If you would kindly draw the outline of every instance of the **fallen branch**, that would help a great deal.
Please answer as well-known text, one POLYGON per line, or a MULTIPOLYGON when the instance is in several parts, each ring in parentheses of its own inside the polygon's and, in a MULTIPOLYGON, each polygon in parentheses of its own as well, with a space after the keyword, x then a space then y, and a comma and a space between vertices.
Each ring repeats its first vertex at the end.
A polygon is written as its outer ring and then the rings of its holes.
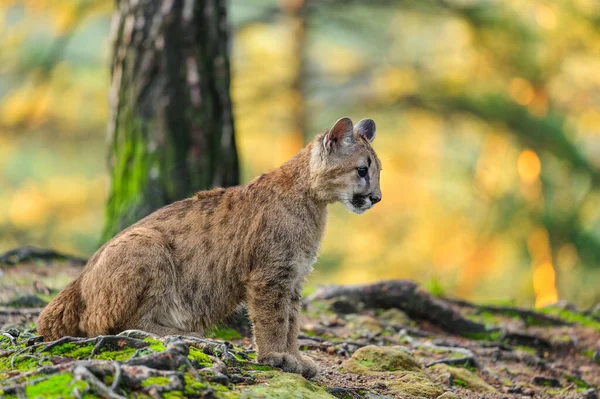
POLYGON ((0 264, 10 265, 11 266, 30 261, 43 261, 47 263, 58 260, 63 261, 68 261, 71 265, 80 266, 84 266, 87 262, 87 260, 79 257, 63 253, 50 249, 37 248, 29 246, 17 248, 8 251, 0 255, 0 264))

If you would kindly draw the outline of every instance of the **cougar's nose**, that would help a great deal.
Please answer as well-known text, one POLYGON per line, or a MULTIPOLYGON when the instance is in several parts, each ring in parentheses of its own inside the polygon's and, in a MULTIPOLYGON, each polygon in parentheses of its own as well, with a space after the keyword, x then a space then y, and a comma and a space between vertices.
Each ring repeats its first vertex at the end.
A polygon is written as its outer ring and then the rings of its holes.
POLYGON ((373 205, 374 204, 375 204, 381 201, 381 198, 382 197, 373 195, 369 197, 373 205))

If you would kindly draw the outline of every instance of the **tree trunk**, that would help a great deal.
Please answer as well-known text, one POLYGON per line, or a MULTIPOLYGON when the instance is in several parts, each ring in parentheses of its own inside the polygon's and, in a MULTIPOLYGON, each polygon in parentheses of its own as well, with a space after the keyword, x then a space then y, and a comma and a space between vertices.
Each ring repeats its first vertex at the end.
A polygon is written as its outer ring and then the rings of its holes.
POLYGON ((113 50, 110 97, 111 113, 108 131, 110 145, 109 164, 111 175, 110 195, 107 207, 103 241, 164 205, 191 195, 196 191, 216 186, 238 185, 239 171, 229 90, 230 82, 228 51, 228 36, 225 0, 117 0, 117 10, 113 18, 112 35, 113 50))

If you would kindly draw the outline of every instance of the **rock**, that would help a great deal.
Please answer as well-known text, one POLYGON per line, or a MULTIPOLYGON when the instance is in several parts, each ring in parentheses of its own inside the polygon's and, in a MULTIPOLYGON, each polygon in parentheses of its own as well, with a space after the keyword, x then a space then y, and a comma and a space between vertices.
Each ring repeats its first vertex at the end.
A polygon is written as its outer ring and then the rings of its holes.
POLYGON ((384 383, 389 389, 391 394, 397 397, 410 398, 436 398, 444 392, 440 387, 433 383, 418 363, 412 354, 404 350, 388 347, 378 347, 370 345, 357 350, 350 359, 343 363, 343 368, 353 373, 369 377, 375 383, 384 383))
POLYGON ((433 369, 450 376, 450 385, 461 386, 472 391, 479 392, 496 392, 496 389, 488 384, 476 374, 467 369, 463 368, 449 366, 445 364, 438 364, 433 367, 433 369))
POLYGON ((591 388, 589 388, 583 392, 583 399, 598 399, 598 395, 595 389, 591 388))
POLYGON ((373 317, 364 315, 357 315, 359 316, 352 317, 346 326, 354 332, 360 335, 376 335, 382 332, 383 330, 377 319, 373 317))
POLYGON ((276 371, 266 371, 264 372, 257 372, 256 377, 257 384, 249 387, 241 392, 240 399, 263 398, 303 398, 326 399, 335 399, 336 397, 327 392, 322 387, 307 380, 300 375, 276 371))
POLYGON ((20 336, 20 332, 19 330, 14 328, 11 328, 4 331, 4 332, 15 338, 17 338, 20 336))
POLYGON ((413 324, 413 322, 407 314, 400 310, 396 308, 390 308, 381 313, 378 317, 379 320, 395 325, 406 326, 413 324))
POLYGON ((422 371, 421 367, 413 356, 409 353, 403 350, 386 347, 380 347, 369 345, 357 350, 351 358, 344 365, 345 368, 355 373, 364 375, 368 372, 404 371, 422 371))

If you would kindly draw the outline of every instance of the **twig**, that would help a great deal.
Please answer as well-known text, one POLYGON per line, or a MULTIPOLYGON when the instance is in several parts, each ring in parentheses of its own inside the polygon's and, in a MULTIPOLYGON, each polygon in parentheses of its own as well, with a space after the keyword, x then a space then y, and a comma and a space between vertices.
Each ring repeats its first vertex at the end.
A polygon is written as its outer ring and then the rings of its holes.
POLYGON ((115 373, 113 382, 111 385, 111 390, 116 390, 119 385, 121 378, 121 367, 118 362, 112 362, 113 366, 115 369, 115 373))
POLYGON ((103 394, 108 397, 112 399, 126 399, 125 397, 117 394, 111 389, 106 386, 83 365, 80 365, 75 367, 73 374, 76 377, 87 382, 91 385, 99 390, 103 394))

